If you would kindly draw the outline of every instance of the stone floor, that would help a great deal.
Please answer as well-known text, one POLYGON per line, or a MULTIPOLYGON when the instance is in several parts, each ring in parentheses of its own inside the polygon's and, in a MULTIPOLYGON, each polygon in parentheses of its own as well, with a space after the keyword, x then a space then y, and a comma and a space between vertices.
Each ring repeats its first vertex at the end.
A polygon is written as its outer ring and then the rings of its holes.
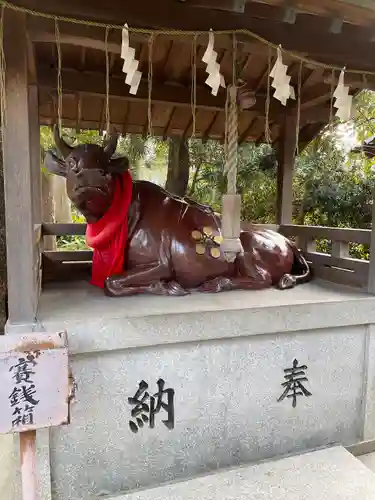
POLYGON ((342 447, 335 447, 264 463, 210 474, 186 481, 167 484, 151 489, 141 490, 113 497, 105 497, 109 500, 193 500, 197 498, 204 500, 227 500, 231 499, 242 500, 258 499, 277 500, 373 500, 375 496, 375 475, 351 454, 342 447))
MULTIPOLYGON (((252 484, 256 478, 255 485, 245 487, 247 495, 249 493, 248 488, 257 487, 251 493, 259 494, 264 486, 262 476, 268 479, 265 483, 270 483, 271 490, 266 493, 266 498, 289 499, 287 500, 317 498, 326 500, 360 498, 364 500, 371 497, 366 496, 371 488, 371 477, 362 470, 357 460, 342 448, 339 447, 289 458, 285 460, 273 461, 250 468, 244 467, 240 469, 241 475, 247 476, 246 470, 252 469, 249 475, 255 475, 252 479, 252 484), (356 484, 342 496, 343 490, 336 492, 337 478, 340 474, 340 469, 345 468, 345 475, 353 473, 351 479, 356 484), (307 469, 311 469, 308 475, 310 481, 317 473, 317 485, 313 479, 314 486, 325 487, 319 492, 321 496, 317 497, 312 483, 302 494, 296 484, 300 484, 307 469), (288 471, 293 477, 297 469, 302 475, 288 485, 288 471), (364 488, 365 496, 356 497, 359 488, 364 488), (284 468, 284 463, 286 467, 284 471, 279 470, 284 468), (289 496, 292 487, 292 497, 289 496), (274 498, 271 493, 277 493, 274 498), (349 495, 354 492, 354 497, 349 495), (322 478, 322 468, 324 473, 322 478), (282 472, 281 476, 277 477, 282 472)), ((1 500, 14 500, 14 484, 15 480, 14 469, 17 465, 14 458, 13 435, 1 435, 0 440, 0 482, 1 500)), ((170 489, 185 485, 187 483, 177 483, 177 485, 167 485, 151 490, 147 490, 142 493, 115 496, 116 500, 133 500, 133 498, 148 500, 150 494, 162 493, 162 498, 167 498, 170 489)), ((209 495, 204 497, 208 499, 212 498, 210 494, 211 487, 216 484, 218 476, 212 475, 200 479, 196 485, 193 479, 195 489, 199 485, 209 495), (205 481, 209 481, 207 485, 203 485, 205 481)), ((375 474, 375 452, 355 457, 375 474)), ((237 478, 230 477, 237 472, 223 472, 225 485, 235 482, 240 490, 237 478)), ((189 498, 186 493, 179 492, 178 498, 189 498)), ((151 496, 157 500, 159 496, 151 496)), ((107 499, 113 500, 113 496, 107 499)))
POLYGON ((356 457, 360 460, 360 461, 372 471, 375 473, 375 452, 371 453, 356 457))

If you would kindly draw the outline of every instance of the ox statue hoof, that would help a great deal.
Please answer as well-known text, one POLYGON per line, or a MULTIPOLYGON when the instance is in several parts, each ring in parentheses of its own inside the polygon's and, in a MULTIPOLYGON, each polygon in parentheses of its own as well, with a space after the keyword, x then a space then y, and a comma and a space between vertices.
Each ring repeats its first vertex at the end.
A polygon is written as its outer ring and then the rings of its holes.
POLYGON ((294 288, 295 284, 296 286, 297 281, 295 277, 289 274, 285 274, 280 280, 277 285, 278 288, 282 290, 294 288))

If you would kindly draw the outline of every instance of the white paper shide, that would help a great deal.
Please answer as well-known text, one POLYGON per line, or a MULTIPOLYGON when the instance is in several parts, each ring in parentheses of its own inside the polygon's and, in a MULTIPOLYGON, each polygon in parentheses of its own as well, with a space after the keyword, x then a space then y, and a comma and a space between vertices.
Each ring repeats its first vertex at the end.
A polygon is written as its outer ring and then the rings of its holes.
POLYGON ((126 75, 125 83, 130 86, 129 94, 136 95, 141 80, 142 74, 138 69, 139 61, 135 57, 135 48, 130 47, 129 40, 129 33, 128 26, 126 23, 122 31, 122 36, 121 57, 124 61, 122 70, 126 75))
POLYGON ((205 82, 211 89, 211 93, 216 96, 220 87, 225 88, 225 81, 223 76, 220 72, 220 65, 217 61, 218 54, 214 49, 214 34, 211 29, 209 36, 209 40, 206 51, 203 56, 202 61, 207 65, 206 72, 208 73, 208 77, 205 82))
POLYGON ((340 74, 339 81, 337 86, 333 95, 334 99, 335 99, 334 106, 337 110, 335 116, 339 117, 343 121, 349 121, 352 117, 352 106, 353 96, 349 95, 349 86, 344 85, 344 80, 345 70, 343 69, 340 74))
POLYGON ((282 55, 281 48, 277 48, 277 59, 275 64, 271 71, 270 78, 273 80, 271 85, 275 90, 273 97, 281 102, 285 106, 289 98, 295 99, 295 92, 293 86, 289 84, 291 80, 291 76, 287 75, 287 71, 288 67, 283 63, 282 59, 282 55))

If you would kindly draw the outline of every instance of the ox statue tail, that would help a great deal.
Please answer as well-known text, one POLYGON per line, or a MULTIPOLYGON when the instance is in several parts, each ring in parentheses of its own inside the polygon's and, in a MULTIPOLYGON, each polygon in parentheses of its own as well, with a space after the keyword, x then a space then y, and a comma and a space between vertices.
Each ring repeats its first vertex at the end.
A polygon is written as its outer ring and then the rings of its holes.
POLYGON ((293 252, 294 260, 290 274, 286 274, 281 278, 277 284, 278 289, 287 289, 292 288, 296 285, 309 282, 313 277, 313 273, 311 268, 302 254, 292 242, 290 246, 293 252))

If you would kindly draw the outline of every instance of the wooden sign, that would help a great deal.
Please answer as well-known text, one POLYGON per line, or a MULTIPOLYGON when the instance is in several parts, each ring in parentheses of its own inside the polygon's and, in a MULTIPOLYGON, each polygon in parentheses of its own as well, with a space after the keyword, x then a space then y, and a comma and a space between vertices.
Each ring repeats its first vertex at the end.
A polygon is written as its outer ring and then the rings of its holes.
POLYGON ((65 332, 51 335, 40 333, 33 333, 21 336, 13 335, 0 336, 0 433, 35 431, 37 429, 69 423, 69 400, 70 396, 67 336, 65 332))

